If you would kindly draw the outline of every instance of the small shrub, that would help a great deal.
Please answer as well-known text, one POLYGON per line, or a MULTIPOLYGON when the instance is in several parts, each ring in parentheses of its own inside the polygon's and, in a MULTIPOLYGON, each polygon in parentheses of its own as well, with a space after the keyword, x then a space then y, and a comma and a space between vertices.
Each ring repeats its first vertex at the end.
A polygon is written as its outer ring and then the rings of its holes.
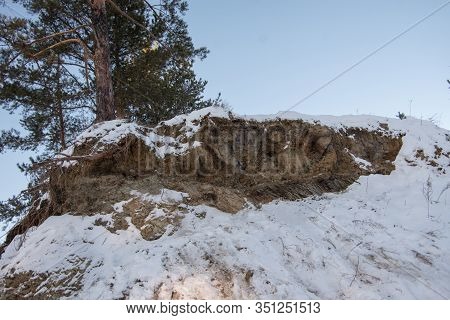
POLYGON ((406 115, 404 113, 400 112, 397 112, 399 113, 395 116, 398 118, 401 120, 402 120, 406 119, 406 115))

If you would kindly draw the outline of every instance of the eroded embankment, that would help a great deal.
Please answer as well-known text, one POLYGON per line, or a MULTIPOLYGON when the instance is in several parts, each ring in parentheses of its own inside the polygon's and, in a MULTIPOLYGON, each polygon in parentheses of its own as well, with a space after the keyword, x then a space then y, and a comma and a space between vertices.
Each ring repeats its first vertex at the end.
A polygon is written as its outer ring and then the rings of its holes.
MULTIPOLYGON (((135 134, 130 133, 114 142, 103 145, 101 151, 95 150, 101 137, 93 137, 76 146, 65 163, 77 162, 62 166, 60 161, 49 168, 48 196, 38 202, 21 223, 11 230, 6 239, 6 245, 17 235, 22 234, 29 228, 40 224, 49 216, 67 213, 86 215, 113 212, 113 204, 130 199, 130 193, 155 194, 164 188, 185 192, 189 195, 181 202, 188 205, 205 204, 231 213, 238 212, 248 201, 256 205, 278 199, 292 200, 326 192, 338 192, 344 190, 361 176, 373 173, 388 174, 394 169, 394 161, 402 145, 401 136, 392 134, 384 123, 375 132, 357 128, 348 128, 338 131, 319 124, 313 124, 298 120, 276 120, 261 122, 238 119, 215 118, 208 115, 194 122, 197 127, 195 135, 186 131, 183 123, 170 126, 162 125, 154 129, 139 127, 135 134), (159 138, 154 147, 149 147, 144 138, 157 134, 159 138), (176 152, 184 145, 185 152, 176 152)), ((117 228, 126 228, 125 216, 132 217, 132 223, 140 227, 144 224, 143 218, 153 205, 136 199, 124 206, 124 210, 117 215, 117 228)), ((157 224, 144 238, 150 240, 157 237, 167 224, 176 223, 176 219, 166 219, 167 221, 157 224)), ((128 125, 124 122, 117 127, 128 125)))

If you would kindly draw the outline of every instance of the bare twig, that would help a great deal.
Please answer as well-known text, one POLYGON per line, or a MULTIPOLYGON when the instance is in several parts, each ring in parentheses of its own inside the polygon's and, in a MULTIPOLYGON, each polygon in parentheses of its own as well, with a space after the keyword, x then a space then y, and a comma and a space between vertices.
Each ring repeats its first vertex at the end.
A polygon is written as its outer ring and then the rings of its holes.
POLYGON ((436 203, 439 202, 440 199, 444 192, 448 190, 449 188, 450 190, 450 182, 448 183, 447 184, 444 188, 443 188, 438 197, 437 200, 435 200, 436 203))
POLYGON ((109 155, 111 156, 115 153, 112 151, 108 151, 106 152, 100 153, 82 156, 70 156, 62 153, 58 153, 59 155, 63 155, 65 157, 61 158, 56 158, 50 159, 37 163, 33 165, 34 168, 38 168, 48 166, 52 166, 58 163, 66 161, 92 161, 105 157, 109 155))
POLYGON ((331 240, 327 238, 326 241, 333 246, 334 249, 336 249, 336 247, 333 243, 332 241, 331 243, 331 240))
POLYGON ((284 242, 282 238, 281 237, 277 237, 280 239, 282 245, 283 251, 283 256, 284 256, 286 251, 286 247, 284 242))
POLYGON ((160 19, 160 18, 159 14, 155 8, 149 1, 145 0, 144 1, 147 5, 152 11, 153 12, 155 17, 159 19, 160 19))
POLYGON ((353 247, 349 252, 347 256, 348 259, 353 250, 359 246, 364 242, 361 241, 353 247))
POLYGON ((356 279, 356 278, 359 274, 359 269, 360 259, 358 254, 358 258, 355 272, 354 276, 350 284, 350 288, 351 287, 353 283, 356 279))

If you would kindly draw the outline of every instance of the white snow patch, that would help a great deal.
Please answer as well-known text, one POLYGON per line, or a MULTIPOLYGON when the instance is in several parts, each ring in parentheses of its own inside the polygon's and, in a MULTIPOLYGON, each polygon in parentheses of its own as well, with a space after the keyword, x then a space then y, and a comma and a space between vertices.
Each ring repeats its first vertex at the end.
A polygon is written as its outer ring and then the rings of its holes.
POLYGON ((146 221, 148 221, 154 218, 164 217, 167 216, 167 212, 160 208, 157 207, 153 209, 150 214, 145 220, 146 221))
POLYGON ((194 141, 192 144, 192 148, 196 148, 201 146, 203 144, 199 141, 194 141))
POLYGON ((135 190, 133 190, 129 193, 132 195, 138 197, 144 201, 146 201, 156 203, 173 203, 182 202, 185 197, 186 199, 189 195, 186 193, 180 192, 173 190, 162 188, 159 194, 155 195, 150 194, 146 193, 142 193, 135 190))
POLYGON ((354 155, 346 149, 346 151, 350 154, 353 159, 360 167, 360 168, 368 170, 369 169, 372 167, 372 163, 364 159, 358 157, 354 155))
POLYGON ((124 206, 133 200, 133 198, 131 198, 131 199, 118 202, 113 205, 113 209, 118 213, 122 213, 124 209, 123 208, 124 206))

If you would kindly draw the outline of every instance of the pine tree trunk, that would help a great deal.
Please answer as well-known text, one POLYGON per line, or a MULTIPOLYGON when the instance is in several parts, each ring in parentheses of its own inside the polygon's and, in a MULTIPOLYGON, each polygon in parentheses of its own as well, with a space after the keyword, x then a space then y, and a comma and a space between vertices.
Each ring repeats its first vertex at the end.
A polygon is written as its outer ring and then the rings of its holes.
POLYGON ((59 123, 60 135, 60 141, 61 151, 66 149, 65 128, 64 114, 63 110, 62 101, 61 75, 61 60, 59 55, 58 54, 57 67, 57 75, 56 96, 56 111, 59 123))
POLYGON ((122 72, 121 71, 121 62, 120 57, 119 48, 123 47, 123 44, 119 42, 115 41, 115 50, 113 49, 111 53, 112 61, 115 67, 115 73, 116 76, 113 81, 114 87, 115 89, 116 87, 115 96, 115 103, 117 115, 118 118, 125 118, 125 113, 124 102, 122 98, 123 94, 120 94, 120 90, 118 89, 120 84, 118 77, 122 72))
POLYGON ((96 122, 112 120, 116 118, 114 99, 113 86, 111 72, 110 52, 108 34, 109 30, 106 12, 105 0, 91 0, 92 18, 92 24, 94 35, 94 59, 96 86, 96 102, 97 106, 96 117, 96 122))

